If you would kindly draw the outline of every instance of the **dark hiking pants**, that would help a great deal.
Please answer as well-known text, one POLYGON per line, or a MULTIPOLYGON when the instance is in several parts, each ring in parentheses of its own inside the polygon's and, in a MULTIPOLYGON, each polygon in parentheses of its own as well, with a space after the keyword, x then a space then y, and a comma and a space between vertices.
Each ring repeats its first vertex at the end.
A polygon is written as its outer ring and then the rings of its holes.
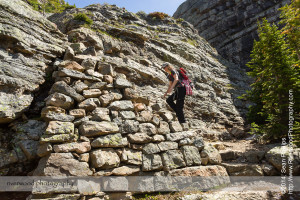
POLYGON ((185 119, 183 111, 184 105, 184 101, 186 93, 186 88, 184 87, 177 87, 175 91, 172 95, 168 97, 166 101, 175 112, 179 122, 181 123, 185 123, 185 119), (174 102, 176 99, 176 105, 174 102))

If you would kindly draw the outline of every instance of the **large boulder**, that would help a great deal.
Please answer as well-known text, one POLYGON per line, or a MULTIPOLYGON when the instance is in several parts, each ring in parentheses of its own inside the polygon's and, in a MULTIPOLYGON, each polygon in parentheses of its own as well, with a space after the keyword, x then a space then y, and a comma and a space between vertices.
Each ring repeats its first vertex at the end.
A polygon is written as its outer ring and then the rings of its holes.
POLYGON ((39 86, 45 82, 46 73, 50 70, 47 65, 55 58, 63 55, 65 48, 64 43, 66 40, 65 36, 59 32, 55 25, 42 16, 41 14, 35 11, 27 4, 23 1, 19 0, 2 0, 0 3, 0 31, 0 63, 1 67, 0 72, 1 87, 0 98, 0 123, 7 123, 19 117, 26 111, 27 111, 33 100, 33 92, 39 89, 39 86))
POLYGON ((294 149, 287 146, 277 146, 268 151, 265 156, 268 162, 272 164, 276 169, 282 173, 286 173, 290 171, 289 170, 291 167, 293 170, 293 174, 299 174, 300 172, 300 166, 299 168, 300 160, 300 153, 299 155, 300 149, 298 148, 294 149))

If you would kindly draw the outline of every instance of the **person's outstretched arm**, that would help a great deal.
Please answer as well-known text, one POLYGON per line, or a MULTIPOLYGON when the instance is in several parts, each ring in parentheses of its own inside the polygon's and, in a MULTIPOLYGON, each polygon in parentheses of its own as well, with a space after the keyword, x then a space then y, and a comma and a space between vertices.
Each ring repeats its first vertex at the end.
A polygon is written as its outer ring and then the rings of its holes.
POLYGON ((172 91, 176 85, 179 80, 178 77, 178 76, 175 72, 174 76, 173 74, 174 80, 171 86, 168 91, 171 92, 172 92, 172 91))
POLYGON ((164 95, 164 97, 168 95, 167 94, 171 93, 173 89, 177 83, 178 82, 178 78, 177 74, 174 74, 173 77, 174 77, 174 81, 173 82, 171 81, 169 82, 169 86, 167 91, 164 95))
POLYGON ((172 81, 169 81, 169 85, 167 90, 163 97, 165 98, 168 94, 169 93, 171 93, 169 92, 173 90, 170 90, 170 89, 172 85, 172 81))

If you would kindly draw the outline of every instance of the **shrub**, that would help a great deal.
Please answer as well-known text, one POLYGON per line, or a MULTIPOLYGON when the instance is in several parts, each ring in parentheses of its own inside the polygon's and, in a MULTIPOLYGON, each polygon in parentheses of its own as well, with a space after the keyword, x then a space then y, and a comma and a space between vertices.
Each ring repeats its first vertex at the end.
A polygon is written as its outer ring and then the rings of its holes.
POLYGON ((191 45, 196 47, 197 45, 197 41, 189 38, 187 39, 187 43, 189 43, 191 45))
POLYGON ((66 7, 65 5, 65 10, 69 9, 76 8, 75 3, 74 5, 70 5, 67 3, 66 7))
MULTIPOLYGON (((296 98, 296 91, 299 91, 300 85, 300 72, 296 65, 298 60, 293 50, 289 45, 281 31, 275 24, 271 25, 265 18, 258 26, 259 40, 254 42, 254 46, 251 55, 251 61, 246 65, 253 70, 247 73, 249 75, 257 80, 251 85, 251 91, 248 91, 248 99, 256 104, 249 108, 248 119, 252 122, 253 132, 263 135, 263 138, 269 140, 286 137, 289 130, 289 117, 290 91, 295 91, 295 100, 296 98)), ((299 108, 295 103, 294 110, 295 114, 299 112, 299 108)), ((297 124, 291 124, 297 127, 297 124)))
POLYGON ((135 14, 141 17, 146 17, 148 15, 143 11, 139 11, 135 14))
POLYGON ((93 20, 88 17, 85 13, 79 13, 74 16, 74 20, 75 20, 81 21, 88 25, 92 25, 93 21, 93 20))
POLYGON ((180 18, 176 19, 176 21, 177 23, 182 22, 185 20, 183 18, 180 18))
POLYGON ((27 0, 28 3, 32 6, 34 10, 36 10, 40 12, 53 13, 60 13, 67 9, 76 8, 75 3, 74 5, 70 5, 63 0, 49 0, 44 3, 41 3, 37 0, 27 0))
POLYGON ((154 17, 154 19, 158 19, 162 20, 167 17, 169 17, 169 15, 165 13, 161 12, 152 12, 154 13, 150 13, 147 15, 153 19, 154 17))
POLYGON ((39 11, 39 6, 41 6, 39 2, 36 0, 28 0, 28 2, 33 8, 35 10, 39 11))

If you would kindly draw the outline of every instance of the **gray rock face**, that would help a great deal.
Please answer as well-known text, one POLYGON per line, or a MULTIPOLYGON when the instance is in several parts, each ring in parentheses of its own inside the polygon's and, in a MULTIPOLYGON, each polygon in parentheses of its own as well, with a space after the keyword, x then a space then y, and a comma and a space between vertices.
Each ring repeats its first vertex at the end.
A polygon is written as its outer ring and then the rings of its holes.
POLYGON ((28 140, 23 140, 21 141, 20 141, 19 145, 21 149, 22 149, 28 160, 29 160, 33 159, 37 157, 37 151, 39 142, 38 141, 28 140))
POLYGON ((136 117, 134 112, 130 111, 122 111, 121 110, 120 115, 123 119, 135 119, 135 117, 136 117))
POLYGON ((257 37, 256 29, 257 31, 257 20, 266 17, 271 22, 278 22, 280 13, 277 9, 290 2, 290 0, 281 0, 277 1, 273 0, 265 1, 247 0, 227 1, 217 0, 213 1, 207 0, 187 0, 180 6, 174 14, 174 18, 182 18, 193 24, 198 31, 200 36, 204 38, 223 55, 226 59, 242 66, 249 61, 251 51, 253 46, 253 42, 257 37))
MULTIPOLYGON (((59 29, 68 35, 69 42, 78 44, 82 43, 86 47, 94 47, 97 56, 75 55, 74 60, 85 67, 88 58, 94 59, 98 61, 87 65, 87 69, 96 71, 104 75, 101 84, 101 88, 92 88, 92 81, 83 81, 90 87, 87 89, 108 89, 118 88, 123 91, 118 95, 112 95, 112 92, 104 93, 99 97, 102 106, 118 111, 134 111, 134 106, 128 104, 123 100, 129 100, 133 103, 142 103, 146 105, 164 105, 152 107, 166 122, 170 122, 174 119, 173 113, 169 111, 161 98, 166 89, 167 80, 163 71, 158 67, 164 62, 169 62, 176 67, 185 67, 195 83, 194 95, 185 101, 186 114, 190 119, 195 118, 206 123, 212 121, 223 127, 215 129, 221 134, 226 133, 226 128, 234 125, 243 126, 244 122, 241 116, 245 116, 247 102, 237 99, 245 90, 249 89, 250 79, 246 76, 245 71, 221 58, 215 50, 204 40, 199 36, 193 26, 187 22, 168 18, 164 20, 152 20, 151 18, 137 17, 131 25, 127 25, 128 18, 124 17, 127 12, 120 8, 112 6, 90 5, 79 12, 94 13, 90 17, 94 22, 91 28, 96 31, 81 27, 79 22, 73 19, 73 15, 77 13, 76 9, 70 9, 65 12, 52 15, 49 19, 56 23, 59 29), (115 27, 114 23, 119 23, 123 27, 115 27)), ((137 122, 151 122, 152 115, 147 114, 148 109, 143 113, 138 113, 137 122)))
MULTIPOLYGON (((205 146, 198 129, 209 133, 226 132, 232 126, 243 126, 243 120, 233 102, 235 92, 228 91, 225 85, 239 83, 236 88, 246 88, 242 70, 236 70, 235 66, 222 59, 205 41, 198 36, 196 31, 190 24, 170 18, 163 20, 155 20, 134 16, 134 20, 130 26, 127 20, 122 18, 125 11, 115 6, 97 5, 92 5, 82 9, 71 9, 59 14, 55 14, 51 17, 68 36, 69 43, 74 49, 67 48, 64 62, 61 55, 52 63, 46 65, 53 68, 46 70, 56 82, 51 85, 47 83, 47 90, 38 91, 44 94, 51 86, 50 97, 44 102, 38 102, 39 108, 43 108, 41 115, 43 120, 49 122, 47 131, 42 131, 43 135, 33 134, 31 139, 25 132, 20 135, 21 143, 11 152, 9 148, 3 156, 1 147, 0 166, 7 165, 32 159, 37 155, 42 157, 41 169, 37 170, 35 174, 43 174, 90 175, 92 170, 95 175, 131 175, 137 173, 141 169, 145 171, 168 171, 172 169, 195 165, 199 165, 201 160, 199 153, 205 146), (167 79, 160 66, 166 60, 176 67, 182 66, 190 72, 190 76, 195 82, 194 96, 186 98, 185 110, 186 117, 190 127, 198 130, 176 132, 182 130, 175 118, 175 114, 161 98, 167 87, 167 79), (87 13, 94 21, 91 30, 87 28, 78 28, 81 24, 72 18, 78 11, 87 13), (122 28, 116 28, 115 22, 120 23, 122 28), (228 74, 231 69, 236 73, 232 76, 228 74), (39 141, 40 147, 36 147, 39 141)), ((38 132, 39 123, 31 123, 29 132, 38 132)), ((202 158, 207 159, 206 164, 216 156, 212 153, 202 158)), ((0 58, 5 57, 3 52, 0 47, 0 58)), ((46 63, 47 59, 42 57, 40 62, 46 63)), ((0 133, 0 143, 2 147, 2 137, 0 133)), ((23 90, 29 86, 24 84, 23 90)), ((25 93, 32 98, 31 93, 25 93)), ((0 103, 0 110, 4 106, 0 103)), ((240 108, 246 103, 242 102, 240 108)), ((23 118, 27 119, 24 113, 23 118)))
POLYGON ((32 140, 39 140, 41 135, 43 135, 44 131, 45 131, 46 127, 47 124, 45 122, 34 120, 28 120, 28 122, 24 123, 18 124, 13 128, 15 131, 21 133, 19 132, 26 134, 27 137, 32 140))
POLYGON ((86 75, 85 74, 75 70, 65 69, 67 68, 63 68, 58 71, 58 76, 63 77, 70 77, 76 79, 88 80, 93 81, 101 81, 101 79, 86 75))
POLYGON ((28 4, 20 0, 4 0, 0 2, 0 8, 2 12, 0 14, 0 30, 1 34, 0 39, 0 63, 1 67, 0 72, 1 87, 0 98, 0 123, 7 123, 21 116, 29 107, 33 99, 32 92, 37 90, 40 85, 45 82, 46 72, 47 68, 46 63, 50 63, 52 59, 62 55, 64 51, 65 36, 57 30, 54 24, 49 21, 37 12, 32 10, 28 4))
POLYGON ((158 129, 158 133, 161 134, 165 135, 166 134, 170 133, 170 131, 169 124, 167 122, 163 121, 161 121, 158 129))

